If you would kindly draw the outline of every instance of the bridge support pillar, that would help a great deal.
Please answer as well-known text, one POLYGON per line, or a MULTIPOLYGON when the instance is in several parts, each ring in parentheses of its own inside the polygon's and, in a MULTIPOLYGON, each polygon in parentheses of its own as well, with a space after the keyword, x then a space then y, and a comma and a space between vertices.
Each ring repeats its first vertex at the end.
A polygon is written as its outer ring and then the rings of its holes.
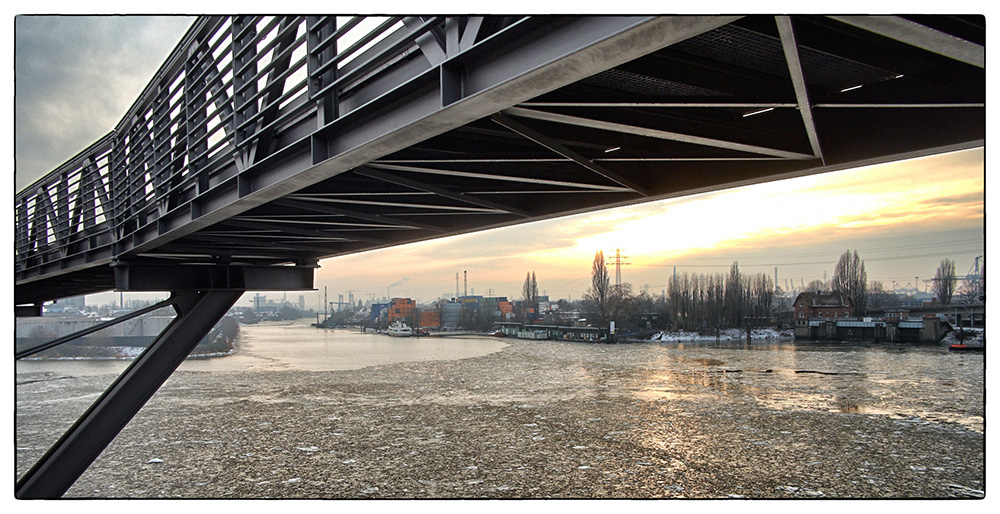
POLYGON ((201 340, 240 298, 244 290, 228 290, 187 291, 174 293, 172 297, 177 316, 157 338, 122 374, 108 389, 16 484, 16 498, 60 498, 110 443, 175 370, 201 340))

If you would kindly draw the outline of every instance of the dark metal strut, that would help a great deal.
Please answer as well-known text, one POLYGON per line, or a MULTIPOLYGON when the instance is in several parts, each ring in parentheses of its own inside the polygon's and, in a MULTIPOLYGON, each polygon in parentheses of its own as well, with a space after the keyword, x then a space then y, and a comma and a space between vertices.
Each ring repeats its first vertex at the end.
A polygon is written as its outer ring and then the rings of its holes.
POLYGON ((101 323, 74 333, 34 347, 19 351, 15 351, 15 359, 21 359, 35 354, 73 340, 77 339, 120 323, 173 304, 173 299, 170 298, 166 300, 155 304, 126 314, 107 322, 101 323))
POLYGON ((219 290, 174 292, 170 299, 178 315, 156 339, 116 380, 107 390, 16 484, 16 499, 58 498, 64 494, 170 376, 207 333, 216 325, 245 291, 228 289, 219 290))

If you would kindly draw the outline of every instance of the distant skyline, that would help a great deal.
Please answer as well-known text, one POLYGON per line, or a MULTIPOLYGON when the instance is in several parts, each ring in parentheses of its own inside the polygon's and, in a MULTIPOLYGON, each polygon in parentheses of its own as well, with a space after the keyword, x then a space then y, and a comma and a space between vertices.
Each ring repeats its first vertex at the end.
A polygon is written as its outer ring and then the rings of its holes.
MULTIPOLYGON (((726 273, 735 260, 743 272, 777 274, 777 286, 798 285, 831 275, 837 260, 845 250, 858 250, 871 280, 879 280, 888 288, 916 283, 922 290, 942 259, 952 259, 963 276, 976 256, 985 255, 985 149, 974 150, 763 184, 575 216, 323 260, 316 276, 317 292, 288 292, 293 301, 305 293, 308 306, 315 308, 326 285, 331 300, 352 291, 356 299, 406 295, 425 302, 453 293, 464 288, 463 272, 467 272, 470 292, 518 298, 526 273, 535 272, 541 293, 557 298, 580 299, 589 286, 593 255, 601 249, 609 260, 620 247, 627 263, 622 269, 623 281, 656 295, 666 287, 675 267, 678 273, 726 273)), ((168 17, 55 17, 18 17, 15 22, 15 186, 18 191, 111 130, 189 26, 191 19, 168 17)), ((93 298, 100 302, 119 297, 118 293, 104 293, 93 298)))

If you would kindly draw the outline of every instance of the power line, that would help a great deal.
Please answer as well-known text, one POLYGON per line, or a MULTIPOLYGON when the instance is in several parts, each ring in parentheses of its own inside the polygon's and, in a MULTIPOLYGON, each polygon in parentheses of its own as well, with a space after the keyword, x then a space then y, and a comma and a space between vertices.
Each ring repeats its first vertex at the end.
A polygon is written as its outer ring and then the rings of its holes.
MULTIPOLYGON (((889 261, 928 257, 945 257, 953 255, 963 255, 977 253, 981 253, 981 249, 974 249, 966 250, 956 250, 945 253, 931 253, 899 256, 868 258, 862 260, 865 262, 876 261, 889 261)), ((700 264, 692 263, 688 264, 678 263, 664 263, 660 264, 650 264, 638 265, 641 267, 669 267, 673 266, 677 267, 698 268, 730 268, 733 264, 700 264)), ((819 261, 782 263, 749 264, 739 263, 739 267, 765 267, 782 266, 813 265, 830 264, 832 261, 819 261)))
MULTIPOLYGON (((984 243, 983 239, 978 238, 976 239, 966 239, 929 243, 913 244, 893 246, 881 246, 877 248, 860 248, 856 250, 860 253, 878 253, 890 251, 903 250, 926 249, 947 246, 963 245, 975 243, 984 243)), ((781 255, 784 257, 797 257, 830 256, 839 255, 839 252, 822 251, 824 252, 811 252, 791 254, 786 253, 781 255)), ((696 260, 703 261, 728 261, 733 259, 730 257, 701 257, 696 260)), ((783 265, 810 264, 822 264, 817 262, 808 262, 804 263, 789 263, 783 265)), ((679 266, 687 266, 684 264, 675 264, 679 266)), ((875 260, 875 258, 865 259, 868 260, 875 260)), ((729 267, 728 263, 725 267, 729 267)))

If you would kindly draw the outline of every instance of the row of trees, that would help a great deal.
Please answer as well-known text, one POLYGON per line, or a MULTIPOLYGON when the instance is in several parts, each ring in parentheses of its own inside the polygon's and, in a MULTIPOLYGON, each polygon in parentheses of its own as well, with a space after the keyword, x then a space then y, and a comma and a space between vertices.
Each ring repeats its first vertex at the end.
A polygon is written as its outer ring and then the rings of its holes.
MULTIPOLYGON (((674 327, 684 330, 743 328, 762 325, 769 320, 780 318, 783 310, 791 310, 786 302, 779 302, 779 292, 772 278, 765 273, 747 274, 739 270, 738 263, 734 262, 728 274, 677 274, 668 281, 667 298, 657 301, 644 292, 635 295, 630 284, 612 285, 603 252, 599 250, 595 255, 592 268, 592 283, 584 298, 583 306, 590 319, 603 326, 613 319, 625 327, 641 313, 657 313, 674 327)), ((869 282, 864 263, 857 252, 848 250, 839 257, 830 282, 813 281, 807 289, 813 291, 839 291, 852 300, 853 315, 859 317, 871 312, 899 307, 899 297, 878 281, 869 282)), ((968 281, 958 288, 954 262, 944 259, 939 267, 934 280, 934 288, 940 304, 949 305, 956 294, 965 302, 975 302, 983 296, 984 272, 979 281, 968 281)), ((534 278, 530 274, 525 283, 525 298, 529 298, 530 287, 534 278)))
MULTIPOLYGON (((898 307, 899 298, 878 281, 868 282, 863 262, 859 257, 856 251, 852 254, 848 251, 841 256, 834 271, 834 275, 829 288, 845 293, 852 301, 854 306, 853 316, 862 316, 868 312, 898 307)), ((939 304, 950 305, 956 298, 963 303, 975 303, 980 301, 984 293, 983 289, 985 269, 981 271, 979 280, 965 281, 960 287, 954 261, 945 259, 940 262, 932 282, 932 289, 939 304)))
POLYGON ((632 328, 642 314, 656 314, 661 326, 668 324, 684 330, 719 329, 762 325, 773 317, 775 309, 775 286, 772 278, 764 274, 746 274, 739 271, 738 263, 734 263, 728 274, 680 274, 670 279, 667 298, 655 299, 644 291, 635 293, 629 283, 612 285, 603 252, 598 250, 593 261, 591 286, 584 297, 583 306, 589 320, 603 326, 612 320, 624 328, 632 328))
POLYGON ((764 273, 746 274, 739 270, 738 263, 734 262, 728 275, 718 274, 694 274, 682 273, 671 278, 667 290, 671 316, 674 326, 683 330, 741 328, 766 324, 775 314, 775 286, 772 278, 764 273))

